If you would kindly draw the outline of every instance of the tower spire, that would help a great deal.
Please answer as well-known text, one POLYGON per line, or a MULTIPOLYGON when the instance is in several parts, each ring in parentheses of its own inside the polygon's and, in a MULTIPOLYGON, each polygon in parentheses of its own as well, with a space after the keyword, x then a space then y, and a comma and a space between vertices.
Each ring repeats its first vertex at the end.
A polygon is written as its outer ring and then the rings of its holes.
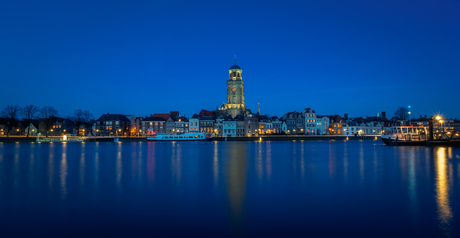
POLYGON ((235 57, 234 64, 237 65, 236 55, 235 53, 235 57))
POLYGON ((258 97, 258 113, 260 116, 260 101, 258 97))

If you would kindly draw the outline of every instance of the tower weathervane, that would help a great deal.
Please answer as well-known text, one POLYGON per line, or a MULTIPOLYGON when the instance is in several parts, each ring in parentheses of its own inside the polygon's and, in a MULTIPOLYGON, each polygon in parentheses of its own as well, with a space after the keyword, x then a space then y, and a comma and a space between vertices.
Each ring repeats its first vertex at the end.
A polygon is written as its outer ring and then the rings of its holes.
POLYGON ((234 64, 237 65, 236 55, 235 53, 235 57, 234 64))

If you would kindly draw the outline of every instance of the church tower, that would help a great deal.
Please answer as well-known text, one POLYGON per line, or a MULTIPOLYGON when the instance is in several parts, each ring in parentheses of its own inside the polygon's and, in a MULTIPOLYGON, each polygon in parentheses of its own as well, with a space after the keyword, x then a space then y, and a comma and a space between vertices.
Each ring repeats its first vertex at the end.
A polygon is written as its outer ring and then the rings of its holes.
POLYGON ((242 79, 242 72, 241 68, 237 65, 236 56, 235 58, 234 65, 230 67, 229 72, 229 79, 227 82, 227 110, 228 114, 234 117, 239 114, 244 115, 246 112, 244 97, 244 83, 242 79))

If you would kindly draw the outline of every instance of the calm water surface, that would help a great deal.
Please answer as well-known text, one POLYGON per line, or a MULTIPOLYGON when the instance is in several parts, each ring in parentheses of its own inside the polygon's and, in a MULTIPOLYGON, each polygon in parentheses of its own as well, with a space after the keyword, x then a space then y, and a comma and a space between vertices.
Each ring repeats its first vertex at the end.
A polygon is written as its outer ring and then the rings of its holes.
POLYGON ((251 237, 255 236, 312 237, 344 236, 357 237, 460 237, 460 148, 388 147, 377 141, 282 141, 278 142, 167 142, 105 143, 0 143, 0 225, 2 236, 46 235, 53 236, 110 236, 251 237))

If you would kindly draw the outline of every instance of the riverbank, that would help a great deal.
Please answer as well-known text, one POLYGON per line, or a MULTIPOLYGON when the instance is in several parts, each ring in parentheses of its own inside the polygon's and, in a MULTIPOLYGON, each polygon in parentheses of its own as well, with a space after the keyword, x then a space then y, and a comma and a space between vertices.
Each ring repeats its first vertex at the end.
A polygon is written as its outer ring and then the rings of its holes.
MULTIPOLYGON (((381 136, 335 136, 323 135, 319 136, 311 135, 306 135, 302 136, 298 135, 294 135, 290 136, 285 135, 283 136, 271 136, 249 137, 216 137, 212 138, 212 141, 260 141, 258 140, 267 141, 284 141, 307 140, 372 140, 379 139, 381 136)), ((67 142, 114 142, 114 137, 69 137, 67 142)), ((8 137, 0 137, 0 142, 14 143, 17 142, 36 142, 36 137, 17 137, 12 136, 8 137)), ((140 142, 147 141, 147 137, 118 137, 120 142, 140 142)), ((44 142, 60 142, 61 137, 39 137, 44 142)))

